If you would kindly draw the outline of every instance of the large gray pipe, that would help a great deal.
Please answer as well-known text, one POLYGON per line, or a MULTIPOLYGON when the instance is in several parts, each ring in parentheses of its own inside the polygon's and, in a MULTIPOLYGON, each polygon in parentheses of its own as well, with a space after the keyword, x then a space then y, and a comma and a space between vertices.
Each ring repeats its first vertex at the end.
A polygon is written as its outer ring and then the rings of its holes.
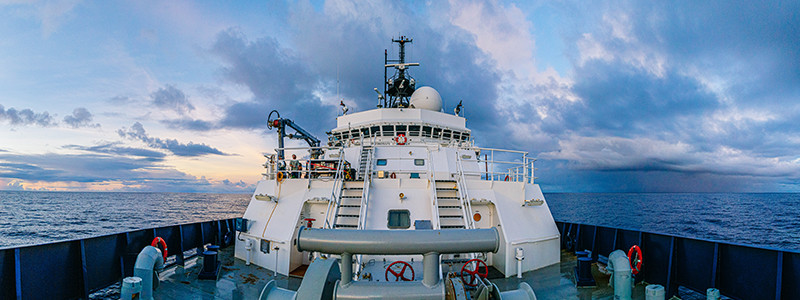
POLYGON ((153 291, 155 283, 158 279, 153 271, 163 268, 164 264, 162 253, 160 250, 152 246, 146 246, 139 254, 135 263, 134 270, 134 276, 142 279, 142 283, 141 300, 153 300, 153 291))
POLYGON ((500 237, 496 228, 484 229, 417 230, 346 230, 302 228, 298 234, 297 247, 299 251, 316 251, 324 253, 337 254, 347 253, 354 254, 384 254, 389 255, 439 253, 444 254, 480 252, 498 252, 500 237))

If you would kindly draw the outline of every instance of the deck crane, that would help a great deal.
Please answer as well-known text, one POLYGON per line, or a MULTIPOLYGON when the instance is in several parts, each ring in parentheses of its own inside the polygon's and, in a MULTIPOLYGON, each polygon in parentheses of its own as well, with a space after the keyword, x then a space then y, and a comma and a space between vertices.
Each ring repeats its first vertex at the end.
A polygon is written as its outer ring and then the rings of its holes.
MULTIPOLYGON (((320 143, 318 139, 289 119, 281 118, 277 110, 273 110, 269 113, 267 125, 269 129, 273 128, 277 128, 278 132, 278 160, 282 160, 285 159, 284 154, 284 138, 287 137, 293 139, 300 139, 304 140, 313 148, 319 147, 320 143), (295 130, 296 132, 292 134, 286 134, 286 128, 287 126, 295 130), (272 118, 273 114, 277 115, 275 119, 272 118)), ((315 156, 316 152, 319 152, 319 149, 312 149, 312 156, 315 156)))

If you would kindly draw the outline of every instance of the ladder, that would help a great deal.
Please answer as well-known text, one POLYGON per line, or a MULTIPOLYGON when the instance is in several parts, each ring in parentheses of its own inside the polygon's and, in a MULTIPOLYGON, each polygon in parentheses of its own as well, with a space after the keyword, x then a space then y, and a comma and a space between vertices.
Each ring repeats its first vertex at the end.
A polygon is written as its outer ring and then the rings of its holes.
POLYGON ((361 212, 361 204, 364 193, 362 182, 356 181, 344 181, 342 187, 340 197, 334 218, 333 227, 335 229, 358 229, 361 212))
POLYGON ((360 160, 360 165, 358 170, 357 179, 360 180, 364 180, 366 172, 368 167, 371 169, 370 163, 372 158, 373 149, 372 147, 362 146, 360 160))
POLYGON ((459 197, 459 193, 458 182, 451 180, 434 180, 435 196, 437 203, 438 218, 440 229, 465 229, 467 224, 465 218, 464 208, 459 197))

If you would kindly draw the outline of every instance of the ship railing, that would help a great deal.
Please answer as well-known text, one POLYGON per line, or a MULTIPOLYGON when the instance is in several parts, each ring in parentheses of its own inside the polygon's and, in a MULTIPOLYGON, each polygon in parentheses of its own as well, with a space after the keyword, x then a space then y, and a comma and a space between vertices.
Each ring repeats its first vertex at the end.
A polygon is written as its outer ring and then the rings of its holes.
POLYGON ((439 207, 438 203, 437 190, 435 178, 435 173, 432 161, 432 151, 428 151, 428 181, 430 189, 430 196, 432 200, 432 211, 431 209, 433 215, 431 219, 433 229, 440 229, 441 227, 439 216, 439 207))
POLYGON ((334 227, 340 206, 342 190, 344 182, 343 179, 343 166, 344 156, 343 149, 339 148, 339 158, 337 162, 336 171, 334 177, 334 182, 333 186, 331 190, 331 195, 330 200, 326 209, 326 213, 325 217, 324 228, 332 228, 334 227), (333 220, 330 219, 332 215, 333 220))
POLYGON ((456 158, 458 171, 457 176, 458 192, 461 199, 463 210, 462 208, 462 213, 464 220, 466 229, 471 229, 475 228, 474 222, 472 216, 472 209, 465 176, 463 170, 462 158, 459 154, 456 158))
POLYGON ((0 299, 87 299, 96 298, 106 293, 110 286, 117 285, 117 291, 123 278, 133 275, 135 262, 140 251, 151 243, 156 236, 163 238, 169 250, 165 267, 184 266, 189 260, 202 254, 206 245, 213 244, 224 248, 234 244, 236 240, 236 219, 225 219, 142 229, 98 236, 42 244, 0 248, 0 299))
POLYGON ((364 175, 364 179, 362 191, 362 195, 358 229, 366 229, 367 215, 368 211, 370 186, 371 186, 372 172, 371 172, 373 160, 374 153, 374 149, 370 149, 367 158, 364 175))
POLYGON ((536 177, 534 176, 536 168, 533 166, 536 159, 528 156, 528 152, 502 149, 473 147, 475 148, 467 148, 476 152, 475 158, 458 156, 463 164, 473 164, 473 168, 469 169, 462 169, 462 173, 471 178, 479 178, 483 180, 494 181, 501 181, 520 182, 528 184, 533 184, 536 177))
POLYGON ((275 148, 276 152, 284 151, 289 158, 293 154, 297 154, 298 159, 293 159, 284 157, 284 159, 278 159, 276 153, 265 153, 264 156, 267 157, 267 162, 263 165, 266 169, 266 173, 263 173, 264 179, 273 180, 281 173, 284 179, 297 178, 309 179, 309 185, 311 179, 316 179, 327 180, 334 179, 341 165, 343 156, 342 147, 295 147, 293 148, 275 148), (333 150, 339 154, 334 160, 313 158, 312 153, 320 153, 333 150), (293 160, 299 163, 300 168, 295 169, 293 166, 293 160))

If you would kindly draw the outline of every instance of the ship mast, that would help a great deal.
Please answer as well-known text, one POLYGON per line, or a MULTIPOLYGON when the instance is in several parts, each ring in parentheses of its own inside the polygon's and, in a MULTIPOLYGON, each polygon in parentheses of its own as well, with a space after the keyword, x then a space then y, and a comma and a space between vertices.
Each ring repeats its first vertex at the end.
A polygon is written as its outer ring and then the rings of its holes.
POLYGON ((399 39, 392 39, 392 43, 399 43, 399 60, 388 60, 388 51, 385 50, 385 71, 384 92, 385 96, 384 103, 384 107, 395 108, 403 108, 409 106, 409 99, 415 90, 415 80, 410 75, 406 74, 406 69, 411 66, 419 66, 419 63, 405 63, 405 43, 412 43, 412 39, 401 35, 399 39), (387 72, 390 67, 396 69, 395 75, 387 79, 387 72))

